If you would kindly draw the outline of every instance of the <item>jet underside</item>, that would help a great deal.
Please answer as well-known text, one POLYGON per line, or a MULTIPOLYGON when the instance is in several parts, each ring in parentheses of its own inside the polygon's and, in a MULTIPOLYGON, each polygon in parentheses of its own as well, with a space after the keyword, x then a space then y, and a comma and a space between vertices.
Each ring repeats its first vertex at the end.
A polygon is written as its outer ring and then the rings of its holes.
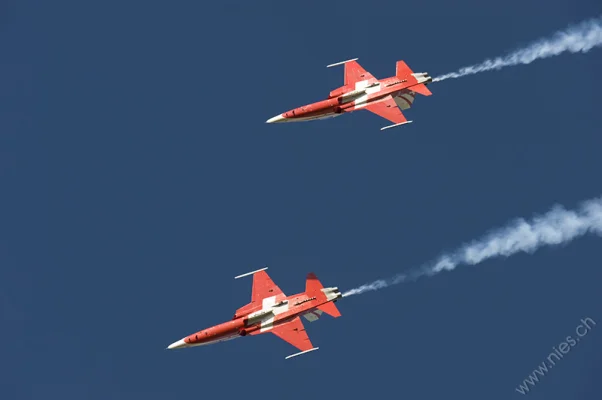
POLYGON ((317 349, 313 347, 308 337, 300 317, 304 317, 311 322, 317 320, 325 312, 334 317, 341 316, 334 303, 343 296, 337 287, 324 288, 313 273, 308 274, 306 282, 306 291, 292 296, 286 296, 262 269, 252 273, 254 278, 251 302, 237 310, 232 320, 197 332, 174 343, 167 348, 171 349, 201 346, 235 339, 243 336, 260 334, 270 332, 298 348, 301 352, 292 356, 317 349))
POLYGON ((402 61, 397 62, 395 76, 379 80, 361 67, 355 60, 345 61, 345 84, 337 89, 332 91, 327 99, 290 110, 265 121, 269 123, 284 122, 298 122, 330 118, 358 110, 365 109, 391 121, 395 124, 382 129, 409 123, 401 111, 411 107, 417 93, 427 96, 432 94, 426 87, 433 79, 426 73, 415 73, 402 61))

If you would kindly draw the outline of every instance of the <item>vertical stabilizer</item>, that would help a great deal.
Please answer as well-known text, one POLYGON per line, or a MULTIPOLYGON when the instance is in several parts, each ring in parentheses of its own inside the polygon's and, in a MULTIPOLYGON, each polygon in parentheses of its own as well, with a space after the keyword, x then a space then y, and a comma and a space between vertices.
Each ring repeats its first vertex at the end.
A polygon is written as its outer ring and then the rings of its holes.
POLYGON ((306 285, 305 292, 307 293, 314 292, 318 291, 323 288, 323 286, 315 274, 315 273, 311 272, 307 274, 306 281, 306 285))
POLYGON ((413 72, 406 63, 402 60, 396 62, 396 76, 400 78, 403 78, 409 76, 413 74, 413 72))

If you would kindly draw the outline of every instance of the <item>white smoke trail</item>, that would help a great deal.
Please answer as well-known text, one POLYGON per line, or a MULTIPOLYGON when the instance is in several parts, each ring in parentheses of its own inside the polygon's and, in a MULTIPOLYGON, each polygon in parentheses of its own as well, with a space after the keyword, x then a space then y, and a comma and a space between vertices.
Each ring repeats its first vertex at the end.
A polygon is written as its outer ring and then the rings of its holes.
POLYGON ((457 78, 486 71, 494 70, 498 70, 504 67, 522 64, 529 64, 536 60, 555 56, 567 51, 573 53, 581 52, 585 53, 595 47, 602 45, 602 17, 588 20, 577 25, 569 27, 566 30, 555 33, 551 38, 541 39, 522 49, 517 50, 505 56, 486 60, 481 63, 461 68, 457 71, 439 76, 433 79, 434 82, 452 78, 457 78))
POLYGON ((533 253, 542 246, 546 245, 550 246, 564 244, 590 232, 602 236, 602 197, 583 202, 577 211, 566 210, 561 206, 556 206, 542 216, 536 216, 529 222, 521 218, 500 229, 495 230, 480 239, 464 245, 454 253, 442 255, 437 261, 429 263, 411 272, 398 275, 388 280, 378 280, 344 292, 343 297, 381 289, 410 280, 414 280, 424 276, 431 276, 446 270, 453 270, 460 265, 475 265, 492 258, 501 256, 508 257, 520 252, 533 253))

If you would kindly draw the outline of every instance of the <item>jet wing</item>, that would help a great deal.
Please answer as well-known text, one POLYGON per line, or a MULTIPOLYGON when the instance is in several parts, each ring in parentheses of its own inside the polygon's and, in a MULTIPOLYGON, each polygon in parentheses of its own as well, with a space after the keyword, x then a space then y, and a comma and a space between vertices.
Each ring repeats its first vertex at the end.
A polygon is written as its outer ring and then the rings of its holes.
POLYGON ((355 61, 345 63, 344 78, 344 85, 354 86, 356 82, 360 81, 369 80, 377 80, 374 76, 368 72, 355 61))
POLYGON ((370 103, 366 106, 364 108, 394 123, 395 125, 400 124, 407 122, 407 120, 403 114, 398 107, 398 105, 395 101, 392 96, 388 95, 383 99, 373 103, 370 103))
POLYGON ((301 319, 298 316, 289 322, 277 326, 269 331, 297 348, 302 352, 310 350, 314 347, 313 346, 307 334, 301 319))
POLYGON ((257 271, 253 272, 253 284, 252 289, 251 302, 244 306, 236 310, 234 317, 235 318, 245 315, 253 311, 263 308, 264 299, 273 298, 265 301, 270 304, 274 304, 286 296, 282 291, 272 280, 264 270, 257 271))
POLYGON ((257 302, 261 303, 263 299, 274 296, 284 295, 281 289, 276 285, 265 271, 261 271, 254 274, 253 278, 252 297, 252 302, 257 302))

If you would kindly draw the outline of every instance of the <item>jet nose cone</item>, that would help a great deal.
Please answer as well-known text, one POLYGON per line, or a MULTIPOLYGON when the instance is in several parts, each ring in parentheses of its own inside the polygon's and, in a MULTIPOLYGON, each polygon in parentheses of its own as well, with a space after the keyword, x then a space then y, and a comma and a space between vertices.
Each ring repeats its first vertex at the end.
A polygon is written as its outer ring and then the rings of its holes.
POLYGON ((184 347, 188 344, 182 339, 180 340, 175 342, 168 346, 167 349, 175 349, 184 347))
POLYGON ((266 123, 275 123, 284 121, 286 118, 281 114, 280 114, 276 116, 267 120, 266 123))

